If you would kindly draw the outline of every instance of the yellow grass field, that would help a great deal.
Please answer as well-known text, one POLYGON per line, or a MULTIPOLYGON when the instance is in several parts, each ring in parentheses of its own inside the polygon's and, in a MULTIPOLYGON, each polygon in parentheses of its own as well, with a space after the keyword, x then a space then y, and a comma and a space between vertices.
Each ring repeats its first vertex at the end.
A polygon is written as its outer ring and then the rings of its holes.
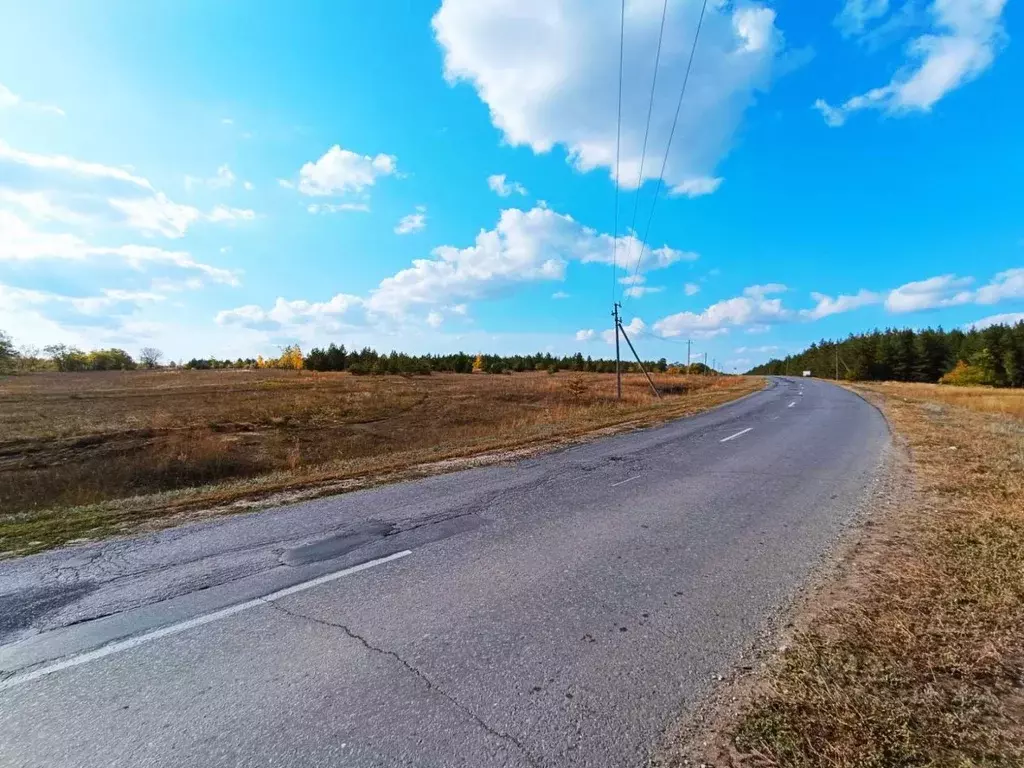
POLYGON ((553 445, 616 426, 651 423, 700 411, 759 389, 764 382, 758 377, 657 376, 663 399, 655 400, 641 375, 625 375, 623 401, 614 399, 614 375, 547 373, 363 377, 303 371, 178 371, 35 374, 0 378, 0 552, 29 552, 82 537, 95 537, 174 521, 184 513, 239 511, 255 505, 332 492, 461 466, 458 460, 490 453, 553 445))

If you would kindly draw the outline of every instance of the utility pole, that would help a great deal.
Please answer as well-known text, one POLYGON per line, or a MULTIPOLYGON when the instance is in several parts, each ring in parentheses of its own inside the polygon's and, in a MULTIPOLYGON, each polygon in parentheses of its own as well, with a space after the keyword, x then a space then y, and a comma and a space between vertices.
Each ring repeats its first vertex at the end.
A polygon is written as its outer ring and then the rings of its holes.
POLYGON ((835 350, 835 380, 838 381, 839 375, 839 364, 838 349, 838 345, 836 345, 835 350))
POLYGON ((708 368, 707 367, 707 357, 708 353, 706 351, 704 354, 704 369, 702 373, 703 375, 707 375, 708 368))
POLYGON ((691 363, 691 340, 687 339, 687 369, 686 371, 688 375, 691 373, 690 367, 691 363))
POLYGON ((638 363, 641 370, 644 374, 656 397, 661 398, 660 394, 655 385, 651 377, 644 367, 641 360, 624 329, 621 325, 621 321, 617 319, 619 325, 619 329, 634 355, 638 363))
POLYGON ((618 302, 613 303, 613 311, 612 315, 614 319, 615 329, 615 340, 616 362, 615 368, 617 389, 617 399, 621 401, 622 390, 621 381, 619 336, 620 324, 619 310, 622 305, 618 302))

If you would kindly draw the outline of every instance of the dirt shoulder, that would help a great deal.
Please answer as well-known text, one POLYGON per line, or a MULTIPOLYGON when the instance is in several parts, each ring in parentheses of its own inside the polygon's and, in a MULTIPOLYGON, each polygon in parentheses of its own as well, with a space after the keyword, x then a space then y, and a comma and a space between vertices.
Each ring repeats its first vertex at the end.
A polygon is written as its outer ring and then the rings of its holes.
POLYGON ((909 385, 865 385, 852 388, 882 409, 894 433, 894 454, 886 477, 870 500, 863 524, 840 548, 833 564, 798 604, 785 631, 762 649, 759 660, 726 684, 695 721, 672 728, 654 763, 660 766, 947 766, 1024 764, 1024 460, 1024 421, 991 412, 990 401, 978 410, 939 402, 927 389, 909 385))

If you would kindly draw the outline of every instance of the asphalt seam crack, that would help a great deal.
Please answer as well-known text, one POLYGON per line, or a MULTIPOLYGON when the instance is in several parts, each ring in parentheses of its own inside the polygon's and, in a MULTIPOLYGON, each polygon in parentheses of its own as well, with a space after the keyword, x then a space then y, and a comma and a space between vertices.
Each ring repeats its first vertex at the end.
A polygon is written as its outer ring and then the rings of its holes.
POLYGON ((403 658, 397 652, 374 645, 364 637, 343 624, 311 616, 287 609, 275 601, 265 600, 267 605, 291 617, 340 630, 350 638, 358 642, 371 652, 391 657, 397 661, 407 670, 423 682, 429 690, 436 692, 460 711, 467 715, 489 734, 516 747, 525 757, 530 766, 538 766, 538 762, 525 746, 514 736, 506 732, 497 730, 469 708, 461 703, 442 688, 423 672, 403 658))

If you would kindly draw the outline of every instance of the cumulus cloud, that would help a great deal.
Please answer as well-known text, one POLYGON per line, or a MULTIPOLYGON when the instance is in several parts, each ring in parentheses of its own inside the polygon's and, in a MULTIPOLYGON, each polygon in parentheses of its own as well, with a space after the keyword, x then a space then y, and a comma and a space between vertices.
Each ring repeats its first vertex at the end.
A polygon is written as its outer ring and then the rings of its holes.
POLYGON ((585 342, 593 340, 595 338, 596 334, 595 330, 591 329, 584 329, 576 332, 575 337, 576 341, 585 342))
POLYGON ((873 292, 861 289, 858 293, 851 295, 841 295, 834 297, 812 291, 811 296, 816 303, 814 308, 800 311, 800 315, 808 319, 820 319, 824 317, 849 311, 865 306, 881 303, 883 296, 873 292))
MULTIPOLYGON (((378 178, 393 175, 397 172, 397 158, 391 155, 381 154, 374 156, 362 155, 335 145, 314 162, 307 162, 300 168, 298 190, 303 194, 311 196, 324 196, 335 195, 347 192, 359 192, 374 185, 378 178)), ((287 186, 291 182, 283 182, 287 186)))
POLYGON ((700 288, 699 284, 690 282, 684 285, 684 294, 687 296, 693 296, 700 292, 701 288, 700 288))
POLYGON ((909 282, 889 292, 885 302, 885 308, 892 313, 901 313, 959 305, 971 302, 975 296, 969 288, 974 279, 947 274, 920 281, 909 282))
POLYGON ((403 235, 410 234, 422 231, 426 226, 427 215, 425 206, 416 206, 415 212, 404 216, 400 219, 394 230, 396 234, 403 235))
POLYGON ((496 174, 488 177, 487 181, 489 188, 501 197, 507 197, 513 194, 513 193, 524 196, 528 194, 527 190, 522 184, 512 181, 508 181, 505 174, 496 174))
MULTIPOLYGON (((643 320, 638 317, 634 317, 629 323, 622 326, 626 334, 633 338, 638 334, 643 332, 647 327, 643 320)), ((614 344, 615 340, 615 330, 614 328, 601 331, 601 337, 607 344, 614 344)))
MULTIPOLYGON (((991 65, 1007 37, 1001 20, 1006 0, 934 0, 929 8, 932 30, 911 41, 907 47, 908 60, 887 85, 875 88, 851 98, 841 105, 833 106, 821 98, 814 103, 829 126, 836 127, 843 125, 851 113, 866 109, 877 109, 893 116, 916 111, 927 112, 948 93, 977 78, 991 65)), ((856 8, 851 17, 851 29, 859 29, 853 17, 862 10, 869 13, 859 17, 863 23, 885 14, 884 3, 870 0, 866 2, 847 2, 847 8, 856 8)))
MULTIPOLYGON (((433 18, 433 29, 444 54, 444 73, 450 83, 468 82, 489 108, 492 121, 512 146, 528 146, 536 153, 549 152, 556 144, 564 148, 575 167, 583 172, 601 168, 615 176, 616 110, 607 108, 607 95, 617 92, 619 57, 619 2, 607 0, 445 0, 433 18)), ((767 89, 785 46, 772 9, 759 2, 709 3, 665 173, 666 185, 680 195, 710 194, 721 182, 713 170, 729 149, 742 116, 759 91, 767 89)), ((632 2, 626 5, 627 42, 623 70, 623 89, 620 184, 631 188, 638 183, 653 63, 661 19, 660 3, 632 2)), ((700 10, 699 0, 686 0, 669 4, 648 147, 658 154, 666 146, 700 10)), ((643 179, 652 179, 660 172, 660 162, 644 163, 643 179)))
POLYGON ((567 292, 561 291, 557 291, 552 294, 551 298, 556 300, 560 300, 569 298, 571 296, 567 292))
POLYGON ((785 287, 776 283, 766 286, 751 286, 744 291, 744 295, 717 302, 698 313, 686 311, 668 316, 654 323, 653 330, 663 337, 675 337, 683 335, 706 336, 726 333, 730 327, 768 325, 791 319, 794 313, 783 307, 781 299, 768 298, 767 294, 778 292, 785 287))

